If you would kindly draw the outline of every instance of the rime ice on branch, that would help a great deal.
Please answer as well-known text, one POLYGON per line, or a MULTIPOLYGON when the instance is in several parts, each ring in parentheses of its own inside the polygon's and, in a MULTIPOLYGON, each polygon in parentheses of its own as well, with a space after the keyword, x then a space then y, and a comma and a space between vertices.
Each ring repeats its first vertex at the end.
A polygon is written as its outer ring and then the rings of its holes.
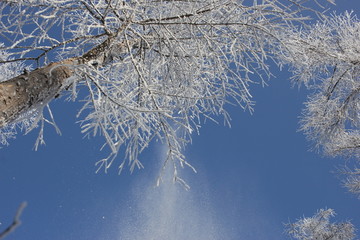
MULTIPOLYGON (((1 125, 14 130, 14 124, 20 124, 32 117, 28 114, 35 106, 37 117, 24 126, 30 131, 39 122, 50 122, 55 126, 52 115, 50 120, 45 119, 37 105, 46 104, 67 88, 75 100, 81 85, 88 92, 83 109, 79 113, 83 134, 103 135, 110 150, 109 156, 99 161, 98 166, 106 171, 112 164, 122 145, 131 170, 142 166, 137 157, 154 138, 164 142, 169 148, 166 163, 173 163, 175 179, 178 167, 188 165, 181 152, 193 132, 198 132, 201 122, 206 118, 213 120, 218 115, 223 115, 225 123, 229 123, 229 117, 224 107, 226 103, 232 102, 247 110, 252 111, 253 102, 249 87, 253 82, 265 82, 270 75, 268 63, 284 53, 287 43, 282 39, 284 29, 294 28, 294 23, 303 24, 307 19, 301 13, 312 1, 254 1, 252 5, 246 5, 242 0, 202 0, 194 1, 150 0, 146 1, 138 0, 123 1, 117 0, 56 0, 2 0, 0 4, 1 31, 0 40, 4 44, 0 49, 8 54, 7 59, 0 59, 1 64, 23 62, 30 69, 29 76, 21 75, 0 83, 2 107, 1 125)), ((120 165, 120 171, 125 165, 125 159, 120 165)), ((9 133, 2 129, 2 137, 9 133)), ((39 139, 43 142, 41 127, 39 139)))
POLYGON ((320 209, 314 216, 307 218, 305 217, 300 219, 294 223, 287 224, 287 233, 295 239, 304 240, 351 240, 355 239, 355 229, 353 225, 349 222, 333 223, 330 222, 330 218, 335 216, 334 210, 330 209, 320 209))
POLYGON ((322 150, 326 155, 335 156, 355 157, 356 161, 354 167, 346 167, 340 172, 348 176, 344 183, 351 193, 359 195, 360 191, 360 172, 358 167, 360 154, 360 38, 360 21, 355 14, 347 12, 341 15, 329 17, 306 29, 292 30, 292 32, 285 32, 284 37, 287 55, 281 55, 285 63, 291 65, 294 75, 294 80, 304 84, 314 91, 306 102, 301 122, 301 130, 314 142, 316 147, 322 150))

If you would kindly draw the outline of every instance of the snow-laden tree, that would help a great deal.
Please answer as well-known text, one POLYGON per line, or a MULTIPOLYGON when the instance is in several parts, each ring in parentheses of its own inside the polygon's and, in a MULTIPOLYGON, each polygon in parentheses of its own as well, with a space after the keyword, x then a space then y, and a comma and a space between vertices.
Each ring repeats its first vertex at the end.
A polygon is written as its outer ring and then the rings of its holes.
POLYGON ((359 116, 360 112, 359 98, 360 82, 360 22, 356 15, 347 12, 345 14, 328 18, 312 26, 308 29, 301 29, 298 31, 287 35, 288 43, 286 44, 287 48, 290 52, 286 60, 291 63, 294 74, 294 80, 303 83, 314 91, 306 103, 302 123, 302 129, 308 136, 311 139, 328 154, 333 155, 342 154, 359 156, 360 138, 359 126, 360 122, 359 116))
MULTIPOLYGON (((14 137, 18 129, 28 132, 40 125, 40 132, 35 146, 44 143, 43 132, 45 122, 51 124, 59 131, 48 103, 61 94, 73 100, 78 99, 79 90, 85 92, 84 104, 78 115, 83 133, 87 135, 102 135, 110 152, 108 156, 97 162, 99 169, 107 170, 112 164, 122 146, 125 150, 125 160, 118 166, 121 171, 128 161, 131 170, 142 166, 137 156, 156 138, 168 145, 168 157, 165 163, 173 162, 175 179, 178 166, 188 165, 181 152, 182 147, 191 139, 190 134, 198 131, 203 120, 222 114, 225 123, 229 123, 229 117, 224 107, 228 103, 234 103, 251 112, 253 103, 249 88, 252 83, 263 83, 270 75, 268 61, 288 53, 288 47, 297 48, 284 39, 284 30, 303 24, 307 19, 301 12, 310 10, 311 1, 283 0, 265 0, 248 2, 240 0, 50 0, 1 0, 0 5, 0 65, 2 72, 0 87, 0 139, 3 144, 8 144, 8 139, 14 137), (48 112, 44 118, 44 109, 48 112)), ((324 0, 324 4, 334 3, 332 0, 324 0)))
POLYGON ((286 232, 295 239, 304 240, 350 240, 355 239, 355 229, 353 225, 349 222, 331 223, 330 218, 335 216, 334 210, 330 209, 320 209, 314 216, 307 218, 305 217, 300 219, 294 223, 287 224, 287 228, 286 232))
MULTIPOLYGON (((314 25, 286 34, 287 43, 285 45, 290 53, 284 59, 284 63, 290 63, 294 74, 294 81, 304 84, 313 91, 306 103, 301 122, 301 129, 305 132, 309 139, 313 140, 317 148, 322 150, 326 154, 332 156, 340 155, 359 159, 360 155, 360 61, 360 22, 355 14, 347 12, 344 14, 327 18, 314 25)), ((349 176, 344 185, 352 192, 356 194, 360 194, 360 171, 356 168, 346 167, 342 172, 349 176)))

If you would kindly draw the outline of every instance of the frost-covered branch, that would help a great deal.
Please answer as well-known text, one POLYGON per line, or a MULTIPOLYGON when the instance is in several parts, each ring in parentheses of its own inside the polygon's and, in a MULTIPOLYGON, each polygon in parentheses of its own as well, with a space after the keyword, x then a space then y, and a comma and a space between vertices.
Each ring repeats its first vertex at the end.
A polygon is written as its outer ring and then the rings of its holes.
POLYGON ((306 240, 351 240, 355 239, 355 229, 353 225, 349 222, 335 223, 330 223, 330 218, 335 216, 334 210, 330 209, 321 209, 312 217, 307 218, 305 217, 298 220, 297 222, 288 224, 285 226, 287 227, 286 231, 293 239, 306 240))
POLYGON ((286 62, 290 62, 294 73, 294 80, 304 84, 315 91, 309 98, 305 105, 304 113, 302 121, 302 130, 307 134, 309 138, 314 140, 319 147, 323 148, 325 152, 331 155, 346 154, 353 154, 358 155, 358 147, 360 142, 359 121, 360 65, 360 22, 356 15, 348 13, 338 16, 334 16, 316 24, 308 29, 304 29, 297 32, 292 33, 287 36, 288 42, 287 46, 291 54, 286 58, 286 62))
MULTIPOLYGON (((360 21, 355 14, 347 12, 338 16, 334 15, 307 28, 291 32, 284 33, 284 37, 286 36, 288 55, 283 55, 284 63, 290 63, 294 76, 294 81, 304 84, 313 91, 306 102, 301 121, 301 130, 314 142, 317 149, 321 149, 326 155, 352 157, 359 160, 360 155, 360 66, 360 21)), ((358 170, 346 171, 348 176, 345 185, 352 193, 359 194, 359 177, 352 173, 358 170)))
POLYGON ((356 195, 360 198, 360 170, 357 166, 357 164, 354 164, 356 165, 351 167, 347 166, 343 167, 339 170, 340 174, 345 175, 346 177, 343 181, 343 186, 348 189, 348 191, 356 195))
MULTIPOLYGON (((67 89, 75 100, 80 89, 88 93, 79 115, 83 134, 92 135, 103 135, 110 154, 96 164, 105 171, 111 166, 121 147, 125 147, 125 153, 131 170, 142 166, 137 156, 155 139, 162 141, 170 148, 167 162, 172 162, 177 175, 177 167, 190 166, 181 153, 183 148, 191 139, 191 134, 198 131, 204 119, 214 120, 222 115, 226 124, 230 121, 224 105, 234 103, 252 113, 254 104, 250 90, 251 83, 265 83, 271 75, 268 64, 286 52, 288 42, 284 41, 283 32, 297 25, 303 25, 308 18, 303 16, 302 11, 309 10, 311 1, 255 1, 250 5, 240 0, 209 0, 186 1, 133 0, 129 1, 111 0, 82 1, 64 0, 26 0, 14 1, 8 0, 0 2, 0 40, 3 44, 0 49, 7 56, 0 59, 1 66, 25 65, 30 77, 16 85, 25 76, 14 73, 12 80, 0 82, 0 88, 5 89, 0 96, 6 103, 4 108, 10 113, 3 114, 1 136, 3 142, 13 135, 16 124, 30 130, 39 123, 49 122, 55 126, 53 119, 45 119, 41 108, 36 107, 39 102, 44 106, 67 89), (17 95, 12 103, 18 111, 10 110, 7 87, 17 95), (61 71, 63 75, 47 82, 49 71, 61 71), (20 90, 32 85, 27 95, 20 90), (36 77, 39 72, 43 77, 36 77)), ((42 129, 39 142, 43 142, 42 129)), ((120 166, 120 171, 125 165, 125 160, 120 166)))

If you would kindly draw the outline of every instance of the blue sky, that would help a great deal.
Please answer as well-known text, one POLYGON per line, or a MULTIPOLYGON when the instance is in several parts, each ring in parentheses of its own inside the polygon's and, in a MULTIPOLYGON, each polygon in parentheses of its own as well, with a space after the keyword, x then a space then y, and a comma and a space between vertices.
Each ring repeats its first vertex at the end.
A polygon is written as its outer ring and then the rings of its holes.
MULTIPOLYGON (((32 149, 37 132, 24 136, 20 135, 7 147, 0 149, 0 229, 5 228, 11 221, 19 204, 27 200, 28 206, 21 217, 23 225, 5 239, 28 240, 61 240, 86 239, 90 240, 151 239, 188 239, 192 240, 213 239, 255 240, 262 239, 288 239, 283 232, 283 224, 303 216, 311 216, 320 208, 333 208, 337 213, 336 221, 351 220, 360 230, 360 201, 341 187, 339 179, 332 172, 343 160, 325 158, 314 152, 309 151, 311 143, 306 141, 302 133, 297 131, 299 118, 306 95, 305 89, 291 88, 288 72, 276 72, 277 78, 271 79, 268 87, 254 86, 252 90, 256 104, 253 116, 237 108, 229 108, 232 118, 232 127, 228 128, 208 122, 202 127, 200 136, 193 136, 193 143, 186 148, 185 156, 199 170, 196 175, 186 168, 181 174, 191 186, 189 193, 177 185, 173 186, 165 183, 159 188, 155 188, 156 177, 163 157, 163 146, 153 145, 140 157, 146 169, 132 173, 125 171, 119 176, 114 168, 107 174, 95 174, 94 162, 104 155, 99 150, 102 139, 84 139, 80 132, 75 116, 80 105, 57 100, 52 103, 52 108, 63 135, 59 136, 48 126, 46 134, 47 145, 36 151, 32 149)), ((360 0, 339 0, 334 9, 341 13, 344 9, 354 9, 355 13, 360 14, 360 0)))

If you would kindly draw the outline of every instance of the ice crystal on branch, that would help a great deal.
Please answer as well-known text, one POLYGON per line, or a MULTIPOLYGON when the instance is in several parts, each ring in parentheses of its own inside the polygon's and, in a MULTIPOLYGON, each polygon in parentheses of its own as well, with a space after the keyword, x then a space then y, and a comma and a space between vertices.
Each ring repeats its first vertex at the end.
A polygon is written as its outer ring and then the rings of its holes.
POLYGON ((288 42, 286 45, 290 53, 287 58, 286 61, 291 63, 293 70, 295 80, 306 84, 310 89, 315 89, 314 94, 311 95, 305 105, 304 116, 302 120, 302 130, 312 139, 316 142, 318 146, 323 148, 325 152, 332 155, 345 154, 352 152, 356 154, 360 142, 359 125, 359 121, 360 59, 360 22, 356 15, 349 13, 326 19, 307 29, 301 30, 287 35, 288 42))
POLYGON ((334 210, 330 209, 321 209, 312 217, 299 219, 297 222, 293 223, 287 224, 287 233, 295 239, 304 240, 351 240, 355 238, 355 231, 354 227, 350 222, 336 223, 330 223, 330 218, 335 216, 334 210))
MULTIPOLYGON (((335 156, 355 157, 359 161, 360 151, 360 94, 360 22, 357 16, 349 12, 345 12, 344 14, 327 18, 312 26, 289 33, 284 33, 288 54, 283 55, 284 63, 290 63, 294 74, 294 79, 310 88, 313 92, 306 102, 301 122, 301 128, 314 143, 317 149, 321 149, 326 155, 335 156)), ((359 193, 360 180, 357 169, 353 170, 341 171, 349 176, 344 185, 355 194, 359 193)))
MULTIPOLYGON (((0 63, 24 61, 38 69, 30 72, 30 80, 40 79, 35 74, 42 74, 45 85, 40 90, 34 82, 28 90, 42 97, 41 102, 45 104, 65 90, 70 90, 75 100, 80 86, 86 88, 88 93, 84 105, 79 114, 83 133, 90 135, 102 135, 110 152, 109 156, 99 161, 98 166, 106 170, 111 166, 121 147, 125 148, 126 156, 131 170, 142 166, 137 157, 154 138, 162 141, 169 147, 167 163, 173 162, 176 176, 178 166, 189 165, 181 153, 182 149, 191 139, 191 134, 197 131, 205 118, 213 120, 220 114, 229 123, 229 116, 225 109, 227 103, 234 103, 251 112, 253 105, 250 84, 265 82, 270 75, 268 62, 283 55, 287 42, 283 40, 284 29, 294 28, 294 23, 303 24, 307 18, 301 15, 302 10, 307 9, 307 1, 255 1, 250 6, 239 0, 199 0, 195 1, 153 0, 86 0, 74 1, 66 0, 48 1, 24 0, 20 1, 6 0, 0 2, 1 38, 5 45, 0 48, 10 54, 10 60, 4 60, 0 63)), ((32 109, 33 103, 41 100, 24 96, 19 104, 12 102, 7 110, 12 115, 3 122, 9 122, 32 109), (25 107, 18 111, 13 111, 20 104, 25 107)), ((125 165, 125 161, 119 165, 121 170, 125 165)), ((8 81, 15 84, 16 78, 8 81)))

